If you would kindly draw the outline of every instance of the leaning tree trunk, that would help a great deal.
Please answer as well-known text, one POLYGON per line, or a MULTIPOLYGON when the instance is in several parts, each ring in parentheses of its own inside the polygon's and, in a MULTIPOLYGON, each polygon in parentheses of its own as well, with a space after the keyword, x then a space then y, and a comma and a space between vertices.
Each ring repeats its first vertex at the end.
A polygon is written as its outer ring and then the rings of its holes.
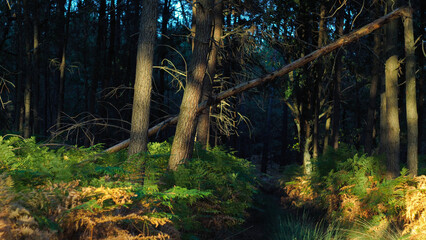
MULTIPOLYGON (((399 172, 400 137, 400 130, 398 110, 398 66, 399 68, 397 52, 397 32, 398 28, 397 21, 392 21, 387 25, 386 32, 386 52, 385 75, 385 84, 386 106, 386 122, 387 128, 385 152, 386 152, 387 166, 387 176, 390 178, 394 178, 398 176, 399 172)), ((392 0, 387 0, 389 7, 395 2, 392 0)))
POLYGON ((157 12, 158 0, 144 0, 142 3, 142 12, 139 33, 138 49, 137 53, 136 74, 134 92, 132 116, 129 151, 129 155, 135 154, 143 151, 147 151, 148 135, 150 107, 152 84, 151 80, 152 76, 154 48, 156 33, 157 12))
MULTIPOLYGON (((218 52, 221 45, 221 40, 223 32, 223 21, 222 4, 222 0, 215 0, 214 15, 213 41, 210 53, 208 62, 207 73, 204 77, 203 84, 203 93, 201 101, 207 101, 211 98, 212 94, 212 85, 216 70, 218 52)), ((205 108, 201 113, 198 119, 197 132, 197 141, 201 143, 204 148, 208 145, 209 141, 210 125, 210 108, 205 108)))
MULTIPOLYGON (((196 113, 199 113, 207 107, 211 105, 216 104, 227 98, 248 90, 275 80, 311 62, 316 59, 329 53, 343 46, 347 45, 376 30, 393 20, 402 16, 404 8, 401 8, 368 24, 363 27, 344 36, 332 43, 305 56, 283 67, 278 70, 261 77, 242 83, 215 96, 213 96, 210 102, 205 101, 199 104, 196 113)), ((175 116, 169 118, 149 129, 148 136, 151 136, 155 134, 159 131, 177 122, 179 118, 175 116)), ((110 153, 118 151, 129 146, 129 138, 105 150, 106 152, 110 153)))
POLYGON ((415 66, 415 46, 414 41, 412 13, 412 9, 408 9, 405 11, 406 15, 402 18, 404 27, 405 50, 406 58, 405 68, 406 86, 406 100, 407 122, 407 156, 408 168, 411 176, 416 176, 418 171, 418 118, 416 98, 416 89, 415 66))
POLYGON ((180 112, 178 118, 178 122, 175 135, 172 146, 168 167, 172 170, 176 170, 179 164, 183 161, 192 157, 195 133, 197 111, 197 107, 201 96, 203 81, 207 68, 207 57, 209 50, 211 27, 211 13, 213 5, 213 0, 200 0, 195 4, 196 8, 196 31, 194 41, 194 49, 189 69, 187 83, 185 89, 184 94, 180 108, 180 112))

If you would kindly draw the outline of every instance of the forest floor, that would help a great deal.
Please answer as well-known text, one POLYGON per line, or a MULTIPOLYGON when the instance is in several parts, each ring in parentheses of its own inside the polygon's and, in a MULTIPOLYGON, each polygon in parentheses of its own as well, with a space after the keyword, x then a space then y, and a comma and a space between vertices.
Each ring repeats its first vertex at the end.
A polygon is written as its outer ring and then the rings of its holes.
POLYGON ((253 240, 270 239, 270 234, 276 227, 280 225, 280 219, 284 212, 280 204, 280 198, 275 194, 271 193, 267 193, 262 191, 263 192, 259 192, 255 199, 255 206, 250 211, 250 216, 244 225, 243 224, 242 230, 236 233, 228 239, 238 240, 253 240))
MULTIPOLYGON (((256 167, 257 178, 259 182, 258 191, 254 198, 254 202, 253 206, 249 211, 249 217, 240 229, 220 239, 231 240, 267 240, 304 239, 305 235, 300 236, 300 232, 321 231, 327 229, 326 224, 323 220, 325 213, 317 209, 312 209, 304 208, 298 209, 287 207, 283 204, 281 199, 286 196, 279 182, 283 175, 279 170, 279 165, 273 162, 269 164, 267 175, 260 172, 260 162, 252 161, 256 167), (315 228, 320 225, 323 227, 322 230, 315 228)), ((315 237, 311 236, 306 239, 315 239, 315 237)))
POLYGON ((254 198, 254 205, 249 211, 250 216, 239 230, 226 238, 226 240, 261 240, 270 239, 271 231, 279 227, 281 218, 287 213, 288 214, 281 204, 280 200, 283 195, 282 189, 280 192, 278 179, 281 177, 278 164, 272 163, 268 166, 268 174, 264 174, 260 172, 260 162, 255 161, 253 162, 256 166, 259 182, 258 191, 254 198))

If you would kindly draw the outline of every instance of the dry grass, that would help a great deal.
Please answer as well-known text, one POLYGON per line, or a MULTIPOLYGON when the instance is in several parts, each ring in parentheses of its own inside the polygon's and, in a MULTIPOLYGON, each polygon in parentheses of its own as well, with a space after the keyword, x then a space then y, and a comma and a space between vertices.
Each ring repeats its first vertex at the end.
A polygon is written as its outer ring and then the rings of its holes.
POLYGON ((78 239, 116 239, 149 240, 180 239, 180 235, 168 218, 155 215, 155 203, 143 202, 134 203, 132 199, 135 195, 127 188, 88 187, 80 188, 78 181, 56 184, 51 184, 33 189, 30 193, 20 194, 13 191, 13 183, 11 179, 0 176, 0 239, 29 239, 33 240, 78 239), (36 211, 41 211, 51 220, 57 222, 63 231, 41 230, 39 225, 33 216, 36 211), (25 207, 21 206, 18 202, 24 203, 25 207), (128 208, 131 204, 135 208, 128 208))
POLYGON ((410 239, 426 239, 426 176, 422 175, 414 178, 415 183, 416 181, 416 186, 410 187, 405 196, 406 211, 404 216, 405 220, 404 233, 408 233, 413 237, 410 239))
POLYGON ((80 236, 79 239, 152 239, 170 239, 169 235, 159 230, 157 228, 171 222, 168 218, 155 216, 154 211, 148 202, 140 203, 137 208, 131 209, 126 208, 127 205, 134 204, 131 197, 136 196, 127 188, 86 187, 81 189, 80 196, 73 196, 74 201, 81 202, 83 200, 92 204, 82 208, 73 210, 64 220, 61 225, 64 229, 68 229, 68 236, 78 232, 80 236))
POLYGON ((17 196, 12 189, 13 185, 13 181, 10 177, 4 178, 6 177, 0 175, 0 239, 4 239, 43 240, 53 240, 57 239, 56 232, 49 230, 39 230, 39 226, 33 217, 27 209, 13 202, 17 196))
MULTIPOLYGON (((400 210, 398 216, 390 217, 384 215, 381 220, 374 224, 365 227, 365 234, 374 237, 389 235, 389 231, 393 231, 399 228, 394 226, 401 222, 405 225, 402 232, 397 231, 393 233, 391 239, 397 238, 408 235, 413 240, 426 240, 426 176, 422 175, 414 178, 408 182, 406 181, 396 187, 394 191, 399 191, 404 193, 403 197, 404 205, 400 210)), ((364 201, 351 192, 354 185, 351 186, 345 186, 337 190, 333 189, 328 189, 325 198, 329 216, 332 216, 333 212, 339 212, 339 221, 355 224, 361 219, 367 220, 372 218, 377 212, 386 213, 390 211, 385 203, 379 203, 372 208, 364 201)), ((284 189, 288 196, 281 200, 286 205, 301 207, 312 206, 317 195, 313 190, 310 181, 305 177, 297 177, 291 182, 286 184, 284 189)), ((378 194, 379 189, 377 181, 370 177, 367 189, 367 194, 378 194)))
POLYGON ((314 200, 317 196, 312 188, 311 183, 308 178, 309 177, 304 176, 300 176, 295 178, 292 182, 288 183, 285 184, 284 190, 287 195, 287 197, 282 197, 282 202, 287 205, 289 202, 291 206, 300 207, 304 205, 313 205, 314 201, 314 200))

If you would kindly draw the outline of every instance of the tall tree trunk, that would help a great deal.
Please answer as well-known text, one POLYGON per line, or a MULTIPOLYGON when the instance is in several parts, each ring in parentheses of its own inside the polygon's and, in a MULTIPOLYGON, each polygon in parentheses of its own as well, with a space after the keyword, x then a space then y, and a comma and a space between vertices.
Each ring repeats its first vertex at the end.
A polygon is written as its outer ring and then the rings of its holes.
POLYGON ((312 173, 312 163, 311 156, 309 150, 310 145, 312 141, 311 128, 311 126, 309 122, 307 121, 305 121, 304 128, 305 128, 304 135, 305 133, 304 139, 303 154, 303 158, 304 174, 308 176, 312 173))
POLYGON ((413 22, 412 9, 406 10, 406 16, 402 17, 404 28, 405 50, 406 60, 405 64, 406 90, 406 100, 407 122, 407 156, 408 168, 411 176, 416 176, 418 171, 418 116, 417 112, 416 91, 415 64, 415 49, 413 27, 413 22))
POLYGON ((45 85, 43 86, 44 92, 44 101, 43 118, 44 116, 43 127, 44 133, 47 134, 48 130, 49 127, 51 123, 49 108, 51 106, 50 101, 50 96, 51 94, 49 81, 50 79, 50 74, 51 72, 48 67, 48 63, 44 62, 43 67, 45 75, 43 83, 45 85))
POLYGON ((24 35, 25 41, 25 50, 26 48, 25 57, 26 61, 25 62, 25 79, 24 102, 24 131, 23 138, 29 138, 31 133, 31 103, 32 81, 32 54, 31 43, 30 43, 32 35, 31 33, 30 14, 30 9, 27 0, 23 0, 24 14, 24 27, 25 31, 24 35))
MULTIPOLYGON (((115 22, 114 26, 110 26, 116 30, 114 30, 115 34, 114 33, 115 37, 114 43, 115 43, 114 49, 117 54, 117 59, 119 58, 118 55, 120 54, 120 50, 122 45, 122 24, 121 26, 122 18, 122 13, 123 11, 121 6, 123 5, 123 0, 117 0, 117 3, 115 9, 115 22)), ((118 67, 114 69, 113 74, 112 84, 115 86, 119 86, 122 82, 122 79, 120 75, 120 70, 118 67)))
MULTIPOLYGON (((314 95, 315 101, 313 102, 314 106, 314 120, 313 143, 313 158, 317 158, 319 150, 319 122, 320 100, 320 91, 319 86, 322 79, 323 73, 323 69, 322 62, 317 64, 317 77, 314 88, 314 95)), ((318 40, 317 45, 318 49, 322 47, 325 41, 325 35, 326 37, 325 28, 325 8, 324 4, 321 4, 320 9, 320 20, 319 25, 318 40)))
POLYGON ((379 152, 381 154, 386 154, 386 153, 387 139, 388 141, 387 135, 388 129, 387 131, 388 126, 386 120, 386 100, 385 85, 383 80, 382 92, 380 95, 380 133, 379 152))
POLYGON ((287 157, 288 151, 288 144, 289 146, 288 139, 288 107, 287 105, 283 103, 282 106, 282 130, 281 137, 282 141, 281 152, 280 167, 283 167, 288 161, 288 155, 287 157))
POLYGON ((314 93, 313 91, 314 99, 313 103, 314 105, 314 114, 313 133, 313 145, 312 156, 313 158, 317 158, 319 153, 319 113, 320 104, 319 87, 319 83, 317 80, 314 84, 314 93))
MULTIPOLYGON (((237 85, 212 97, 213 100, 209 103, 205 102, 200 103, 196 111, 198 113, 202 111, 205 108, 213 104, 216 104, 225 99, 248 90, 279 79, 283 76, 290 73, 296 69, 301 67, 312 61, 337 49, 347 45, 376 30, 393 20, 402 16, 402 9, 398 9, 393 12, 374 21, 364 26, 363 27, 344 36, 334 42, 303 57, 273 72, 260 77, 237 85)), ((149 129, 148 135, 151 136, 161 130, 173 124, 177 123, 179 117, 175 116, 169 118, 149 129)), ((128 147, 129 139, 128 139, 104 151, 111 153, 122 149, 128 147)), ((295 122, 299 121, 296 118, 295 122)))
MULTIPOLYGON (((426 144, 424 136, 424 122, 425 104, 425 88, 424 81, 425 83, 424 76, 424 62, 425 56, 424 58, 423 48, 419 47, 417 48, 418 54, 418 58, 420 68, 419 69, 419 74, 418 89, 419 96, 418 97, 418 117, 419 121, 418 130, 418 137, 420 145, 419 154, 426 154, 426 144)), ((420 19, 425 19, 426 3, 425 1, 421 1, 420 8, 420 19)), ((420 29, 420 35, 423 36, 423 42, 426 35, 425 27, 425 21, 420 21, 419 27, 420 29)))
POLYGON ((104 65, 104 59, 106 27, 106 16, 105 12, 106 8, 106 0, 100 0, 99 14, 98 23, 98 28, 96 44, 96 51, 97 57, 95 63, 93 74, 92 82, 90 86, 89 105, 89 112, 93 114, 97 112, 97 93, 100 81, 103 86, 105 82, 103 78, 105 76, 102 73, 104 65))
POLYGON ((329 110, 326 115, 325 130, 324 144, 323 149, 323 154, 326 153, 327 150, 329 146, 330 127, 331 123, 331 114, 329 110))
POLYGON ((39 95, 40 89, 40 64, 39 41, 39 23, 38 14, 39 8, 37 0, 34 4, 35 4, 35 8, 33 11, 33 52, 32 59, 33 77, 32 75, 33 81, 33 87, 32 85, 33 93, 33 125, 33 133, 31 134, 36 134, 40 132, 41 127, 39 123, 39 110, 41 109, 40 104, 40 99, 39 95))
MULTIPOLYGON (((203 84, 203 93, 201 101, 207 101, 211 99, 212 93, 212 85, 214 77, 216 72, 217 58, 218 52, 221 45, 221 40, 223 33, 223 25, 222 0, 215 0, 214 11, 214 17, 213 40, 210 53, 208 62, 207 73, 204 77, 203 84)), ((207 146, 209 141, 210 117, 210 108, 205 108, 201 113, 198 120, 197 131, 197 141, 201 143, 205 149, 207 146)))
MULTIPOLYGON (((353 139, 353 144, 354 144, 356 149, 359 150, 361 142, 361 112, 360 93, 360 84, 357 79, 356 81, 355 79, 355 102, 356 106, 355 110, 356 120, 356 134, 353 139)), ((355 72, 355 69, 353 69, 353 72, 355 72)))
POLYGON ((211 18, 211 13, 213 5, 213 0, 200 0, 195 4, 196 8, 196 31, 194 41, 194 49, 191 60, 188 74, 188 78, 183 97, 177 124, 176 133, 173 141, 169 163, 169 169, 176 170, 179 164, 183 161, 191 158, 193 149, 196 123, 197 106, 201 97, 203 81, 207 68, 207 57, 209 50, 212 16, 211 18))
POLYGON ((63 104, 62 95, 63 91, 62 91, 65 79, 65 56, 64 50, 65 28, 65 8, 66 0, 58 0, 56 11, 57 28, 56 31, 58 51, 58 55, 60 63, 59 68, 59 74, 57 82, 57 86, 55 83, 55 88, 57 96, 56 103, 56 128, 59 129, 61 125, 61 114, 63 110, 63 104), (63 72, 60 70, 64 70, 63 72))
MULTIPOLYGON (((97 63, 100 71, 98 76, 101 84, 99 98, 101 99, 100 103, 106 102, 107 87, 110 87, 110 81, 111 69, 106 69, 109 63, 108 58, 109 53, 107 49, 108 22, 107 9, 106 0, 101 0, 100 5, 100 15, 99 15, 101 22, 99 22, 99 26, 102 32, 101 45, 101 52, 100 57, 97 63)), ((101 117, 108 121, 108 117, 107 108, 106 104, 99 104, 98 109, 100 117, 101 117)), ((105 132, 101 135, 105 137, 105 132)))
MULTIPOLYGON (((334 81, 333 98, 333 105, 332 134, 332 144, 334 149, 338 149, 339 141, 340 117, 340 104, 341 84, 343 67, 342 58, 342 50, 337 51, 335 67, 336 66, 334 81)), ((336 21, 336 32, 338 36, 343 36, 344 16, 344 9, 341 9, 338 13, 336 21)))
POLYGON ((17 19, 17 27, 16 38, 17 56, 16 72, 20 73, 16 75, 16 97, 15 101, 16 103, 15 114, 16 130, 21 134, 23 133, 24 117, 23 112, 24 114, 23 95, 23 73, 22 75, 24 64, 24 51, 23 53, 24 45, 23 40, 20 33, 22 33, 23 29, 22 18, 20 14, 18 14, 17 19))
POLYGON ((66 58, 66 51, 69 32, 70 12, 71 4, 71 0, 68 0, 68 7, 66 19, 64 15, 65 13, 65 6, 66 0, 62 0, 59 4, 59 12, 63 28, 62 31, 63 31, 62 38, 60 46, 60 58, 61 60, 59 68, 59 81, 58 102, 57 115, 56 126, 58 130, 61 126, 61 116, 64 109, 65 83, 66 58))
POLYGON ((272 107, 273 101, 272 103, 273 97, 273 89, 271 89, 269 94, 268 101, 267 111, 266 115, 266 119, 263 132, 264 135, 263 140, 262 158, 261 163, 261 170, 262 174, 267 172, 267 167, 269 160, 269 147, 271 139, 271 128, 270 130, 271 123, 272 107))
MULTIPOLYGON (((109 27, 110 31, 109 40, 108 57, 107 58, 106 69, 105 84, 104 89, 110 87, 113 83, 112 81, 114 80, 116 75, 115 68, 115 62, 116 56, 115 47, 116 33, 115 35, 116 29, 116 10, 115 1, 113 0, 110 4, 110 22, 109 27)), ((107 91, 105 91, 103 95, 104 100, 106 97, 107 91)))
MULTIPOLYGON (((387 132, 386 137, 387 139, 385 149, 386 149, 387 169, 387 177, 392 178, 398 176, 399 172, 400 139, 400 131, 398 109, 398 69, 397 42, 397 32, 398 28, 397 21, 393 20, 386 27, 386 53, 385 76, 386 113, 387 132)), ((393 6, 395 0, 387 0, 388 10, 393 6)))
POLYGON ((136 65, 136 74, 134 92, 132 116, 132 121, 130 137, 129 155, 147 151, 150 106, 152 85, 152 75, 154 51, 156 32, 157 15, 158 0, 146 0, 142 2, 142 12, 139 33, 138 47, 136 65))
POLYGON ((380 55, 381 41, 380 32, 376 32, 374 35, 374 49, 373 47, 374 56, 372 56, 373 60, 372 73, 370 91, 369 100, 369 104, 367 116, 367 121, 365 133, 365 140, 364 142, 365 152, 370 155, 372 154, 373 144, 373 137, 375 117, 376 113, 376 109, 377 93, 380 80, 381 67, 381 63, 379 59, 380 55))
MULTIPOLYGON (((160 66, 162 62, 166 57, 168 52, 166 45, 168 45, 169 40, 168 39, 168 25, 171 15, 170 9, 171 5, 170 0, 164 0, 164 4, 162 13, 161 34, 160 45, 158 52, 158 61, 160 66)), ((166 78, 165 71, 161 70, 159 72, 159 76, 157 90, 158 97, 157 98, 158 105, 154 111, 153 116, 159 119, 163 118, 167 114, 168 110, 164 104, 164 97, 166 90, 166 78)))

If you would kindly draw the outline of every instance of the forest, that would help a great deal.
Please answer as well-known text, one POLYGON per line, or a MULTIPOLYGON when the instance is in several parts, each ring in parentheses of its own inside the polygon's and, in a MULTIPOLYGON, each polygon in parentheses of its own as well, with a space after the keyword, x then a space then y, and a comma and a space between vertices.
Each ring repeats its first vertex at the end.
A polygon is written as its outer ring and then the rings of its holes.
POLYGON ((120 0, 0 0, 0 202, 0 239, 60 240, 65 239, 121 239, 160 240, 164 239, 277 240, 373 240, 426 239, 426 135, 424 79, 426 1, 416 0, 120 0))

